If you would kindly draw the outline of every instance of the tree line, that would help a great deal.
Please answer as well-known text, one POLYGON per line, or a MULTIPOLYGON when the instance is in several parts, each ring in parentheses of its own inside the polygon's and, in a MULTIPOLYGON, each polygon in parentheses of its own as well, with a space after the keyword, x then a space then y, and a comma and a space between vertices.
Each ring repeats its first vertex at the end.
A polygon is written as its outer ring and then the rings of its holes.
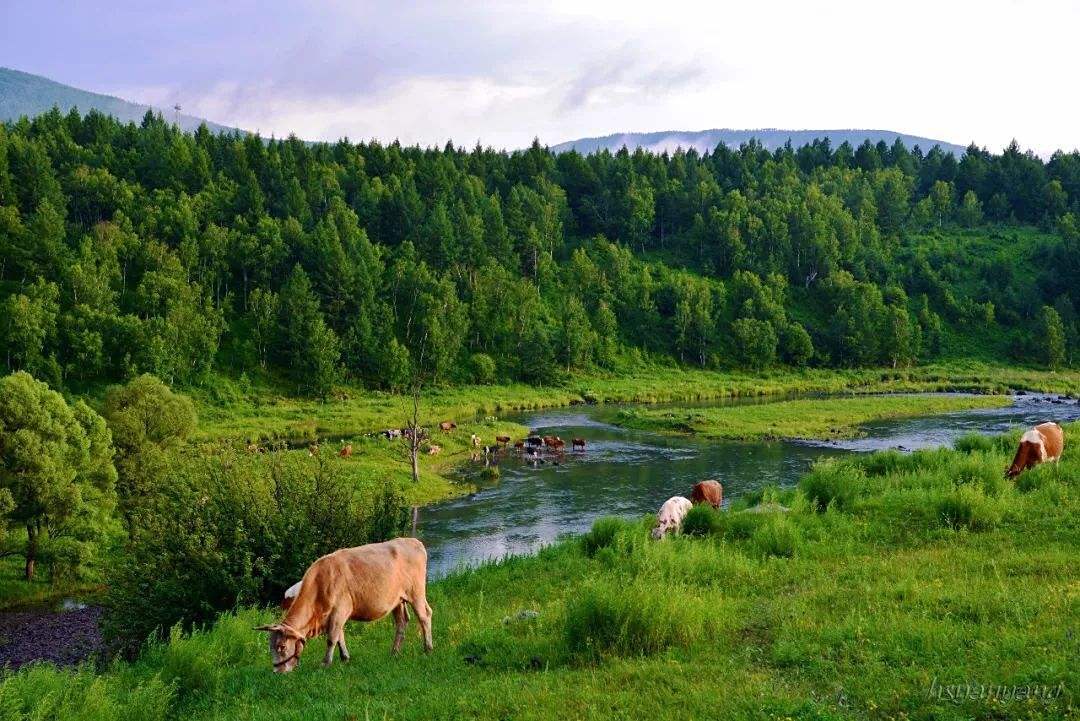
POLYGON ((27 370, 56 388, 69 388, 154 374, 170 383, 199 384, 213 371, 270 373, 306 392, 325 395, 341 380, 398 390, 419 374, 438 383, 501 381, 554 382, 567 371, 615 366, 626 358, 655 357, 702 367, 907 365, 948 351, 950 339, 966 334, 1007 337, 1016 356, 1054 367, 1078 357, 1076 299, 1080 276, 1080 153, 1056 153, 1047 163, 1013 144, 997 155, 973 146, 962 156, 886 143, 832 147, 827 139, 771 152, 754 143, 710 152, 555 154, 536 143, 524 151, 407 147, 394 143, 312 143, 198 131, 187 134, 149 112, 140 125, 124 124, 96 112, 53 112, 0 127, 0 354, 8 371, 27 370), (949 239, 972 228, 999 238, 992 256, 959 258, 949 239), (1016 268, 1009 228, 1041 227, 1031 269, 1016 268))

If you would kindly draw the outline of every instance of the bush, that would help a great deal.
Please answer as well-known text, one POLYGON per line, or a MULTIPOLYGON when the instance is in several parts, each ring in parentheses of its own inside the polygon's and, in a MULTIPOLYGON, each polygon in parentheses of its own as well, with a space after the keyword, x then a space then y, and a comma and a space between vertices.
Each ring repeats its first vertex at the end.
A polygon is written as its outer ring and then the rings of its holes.
POLYGON ((770 517, 757 528, 752 537, 752 543, 763 556, 793 557, 801 542, 801 536, 798 529, 786 515, 779 514, 770 517))
POLYGON ((265 458, 223 449, 216 455, 176 458, 156 495, 148 503, 146 512, 133 517, 129 539, 109 577, 105 633, 120 650, 134 652, 145 640, 177 625, 184 630, 210 622, 220 612, 244 603, 277 600, 284 589, 299 579, 313 560, 332 550, 395 537, 404 530, 407 516, 400 494, 388 485, 375 486, 361 498, 353 482, 338 474, 338 465, 296 453, 275 453, 265 458))
POLYGON ((631 527, 630 523, 618 517, 603 517, 596 520, 589 532, 582 537, 582 546, 586 555, 593 558, 601 549, 613 547, 619 533, 631 527))
POLYGON ((610 654, 627 656, 657 653, 675 645, 687 645, 708 626, 708 618, 683 594, 674 594, 659 586, 647 588, 594 582, 572 597, 567 606, 564 629, 566 645, 572 655, 585 661, 597 661, 610 654))
POLYGON ((471 379, 473 383, 480 384, 492 384, 495 380, 496 368, 496 364, 494 360, 490 355, 483 353, 475 353, 470 358, 470 363, 471 379))
POLYGON ((720 512, 707 503, 703 503, 694 506, 687 514, 682 525, 682 532, 687 535, 696 536, 708 536, 722 533, 724 525, 720 512))
POLYGON ((972 531, 987 530, 996 526, 1000 520, 1002 513, 999 504, 987 497, 978 489, 970 485, 963 485, 941 498, 937 504, 937 514, 945 526, 955 529, 965 528, 972 531))
POLYGON ((800 480, 799 486, 809 501, 819 510, 824 510, 831 504, 842 510, 848 510, 866 486, 866 474, 860 467, 850 463, 828 461, 815 465, 810 472, 800 480))

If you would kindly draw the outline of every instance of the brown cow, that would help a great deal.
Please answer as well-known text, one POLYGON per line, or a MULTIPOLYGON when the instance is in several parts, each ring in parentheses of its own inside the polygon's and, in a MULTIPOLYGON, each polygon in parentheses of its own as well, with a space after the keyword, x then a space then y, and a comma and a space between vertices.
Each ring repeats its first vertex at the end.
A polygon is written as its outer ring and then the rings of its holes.
POLYGON ((519 450, 524 449, 525 445, 525 441, 517 441, 519 442, 515 442, 514 447, 519 450))
POLYGON ((1046 461, 1059 461, 1064 445, 1063 429, 1056 423, 1048 422, 1034 427, 1023 434, 1013 461, 1010 467, 1005 472, 1006 477, 1014 478, 1024 471, 1046 461))
POLYGON ((339 452, 339 456, 343 458, 347 458, 352 456, 353 452, 353 446, 350 444, 346 444, 339 452))
POLYGON ((496 437, 497 443, 505 446, 511 442, 511 436, 500 435, 496 437))
POLYGON ((586 446, 586 441, 582 438, 572 438, 572 448, 575 449, 581 448, 580 449, 584 450, 586 446))
POLYGON ((444 421, 439 423, 440 430, 447 433, 457 428, 457 424, 452 421, 444 421))
POLYGON ((558 451, 562 450, 566 445, 564 441, 559 437, 555 437, 552 447, 553 448, 558 451))
POLYGON ((295 668, 308 640, 321 634, 327 636, 327 649, 323 661, 324 667, 331 664, 335 646, 342 661, 350 659, 344 636, 344 625, 348 620, 375 621, 393 612, 396 630, 391 653, 400 651, 409 617, 406 604, 411 605, 417 616, 426 653, 432 651, 431 623, 432 611, 426 599, 426 549, 416 538, 399 538, 390 541, 339 550, 318 559, 305 571, 298 594, 280 623, 255 628, 269 632, 269 642, 274 672, 285 673, 295 668))
POLYGON ((313 442, 308 446, 309 456, 313 457, 318 455, 319 451, 319 446, 318 442, 313 442))
POLYGON ((713 508, 719 509, 722 504, 723 489, 721 483, 715 480, 705 480, 694 485, 690 497, 691 501, 695 505, 708 502, 713 508))

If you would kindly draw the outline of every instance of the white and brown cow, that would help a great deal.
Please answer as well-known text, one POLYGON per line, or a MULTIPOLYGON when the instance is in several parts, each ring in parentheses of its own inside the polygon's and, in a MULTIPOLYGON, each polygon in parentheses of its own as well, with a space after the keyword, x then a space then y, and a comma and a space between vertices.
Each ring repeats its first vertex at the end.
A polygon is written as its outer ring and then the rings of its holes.
POLYGON ((1013 461, 1011 465, 1006 471, 1005 475, 1010 478, 1014 478, 1024 471, 1044 462, 1060 460, 1064 445, 1064 437, 1062 428, 1055 422, 1047 422, 1036 426, 1023 434, 1013 461))
POLYGON ((667 500, 661 507, 657 514, 657 523, 652 532, 652 538, 658 540, 668 533, 680 530, 682 522, 693 504, 688 498, 676 496, 667 500))
POLYGON ((426 549, 416 538, 399 538, 390 541, 339 550, 318 559, 306 571, 302 580, 288 590, 281 604, 289 609, 279 623, 256 628, 268 632, 274 672, 284 673, 295 669, 307 640, 322 634, 327 636, 327 648, 323 663, 330 665, 336 647, 343 662, 349 659, 344 636, 344 625, 348 620, 373 621, 393 613, 396 631, 392 647, 393 654, 400 650, 409 618, 406 604, 411 605, 417 616, 425 650, 430 652, 433 646, 431 632, 432 611, 426 600, 426 549), (298 589, 290 602, 289 593, 298 589))

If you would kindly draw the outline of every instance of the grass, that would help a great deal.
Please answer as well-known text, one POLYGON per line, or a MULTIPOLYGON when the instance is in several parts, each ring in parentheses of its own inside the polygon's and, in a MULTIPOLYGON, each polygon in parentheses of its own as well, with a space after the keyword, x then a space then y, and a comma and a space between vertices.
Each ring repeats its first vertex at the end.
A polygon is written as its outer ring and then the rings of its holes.
POLYGON ((808 439, 851 438, 861 434, 860 425, 874 421, 919 416, 978 408, 1001 407, 1011 404, 1011 399, 1005 396, 973 395, 920 395, 886 395, 790 400, 764 404, 699 408, 637 408, 621 410, 614 418, 618 424, 633 428, 669 433, 686 433, 708 438, 735 440, 808 439))
MULTIPOLYGON (((777 369, 760 373, 698 370, 640 364, 616 372, 571 376, 564 384, 544 388, 517 384, 434 388, 424 394, 422 408, 423 422, 430 425, 447 418, 458 421, 578 403, 653 403, 801 394, 849 394, 956 391, 1001 394, 1011 389, 1080 394, 1080 369, 1054 372, 973 362, 953 361, 907 369, 805 370, 777 369)), ((354 388, 342 388, 337 398, 326 402, 287 396, 271 383, 242 383, 220 376, 204 387, 190 390, 199 407, 199 435, 202 440, 303 440, 355 436, 387 428, 403 426, 411 405, 405 396, 354 388)))
POLYGON ((24 580, 24 562, 21 556, 10 556, 0 560, 0 612, 28 607, 47 606, 70 596, 85 598, 101 588, 94 584, 55 584, 50 582, 46 573, 39 572, 31 583, 24 580))
MULTIPOLYGON (((437 651, 425 657, 412 631, 401 658, 388 657, 392 628, 388 620, 347 628, 352 662, 319 669, 323 640, 311 641, 298 671, 283 677, 271 673, 265 638, 250 627, 276 618, 274 612, 247 608, 221 617, 215 628, 150 648, 139 660, 100 670, 61 671, 37 666, 0 679, 0 717, 65 719, 564 719, 593 718, 870 719, 1069 718, 1077 715, 1080 602, 1080 454, 1067 451, 1061 463, 1041 466, 1012 481, 993 484, 1009 461, 1014 435, 981 443, 966 439, 957 450, 870 454, 821 463, 795 488, 741 501, 728 511, 697 510, 699 534, 649 541, 649 521, 599 520, 591 533, 528 556, 481 567, 431 584, 437 651), (744 513, 739 509, 762 500, 790 508, 785 513, 744 513), (956 692, 956 685, 971 684, 975 693, 956 692)), ((1065 429, 1075 437, 1080 423, 1065 429)))

